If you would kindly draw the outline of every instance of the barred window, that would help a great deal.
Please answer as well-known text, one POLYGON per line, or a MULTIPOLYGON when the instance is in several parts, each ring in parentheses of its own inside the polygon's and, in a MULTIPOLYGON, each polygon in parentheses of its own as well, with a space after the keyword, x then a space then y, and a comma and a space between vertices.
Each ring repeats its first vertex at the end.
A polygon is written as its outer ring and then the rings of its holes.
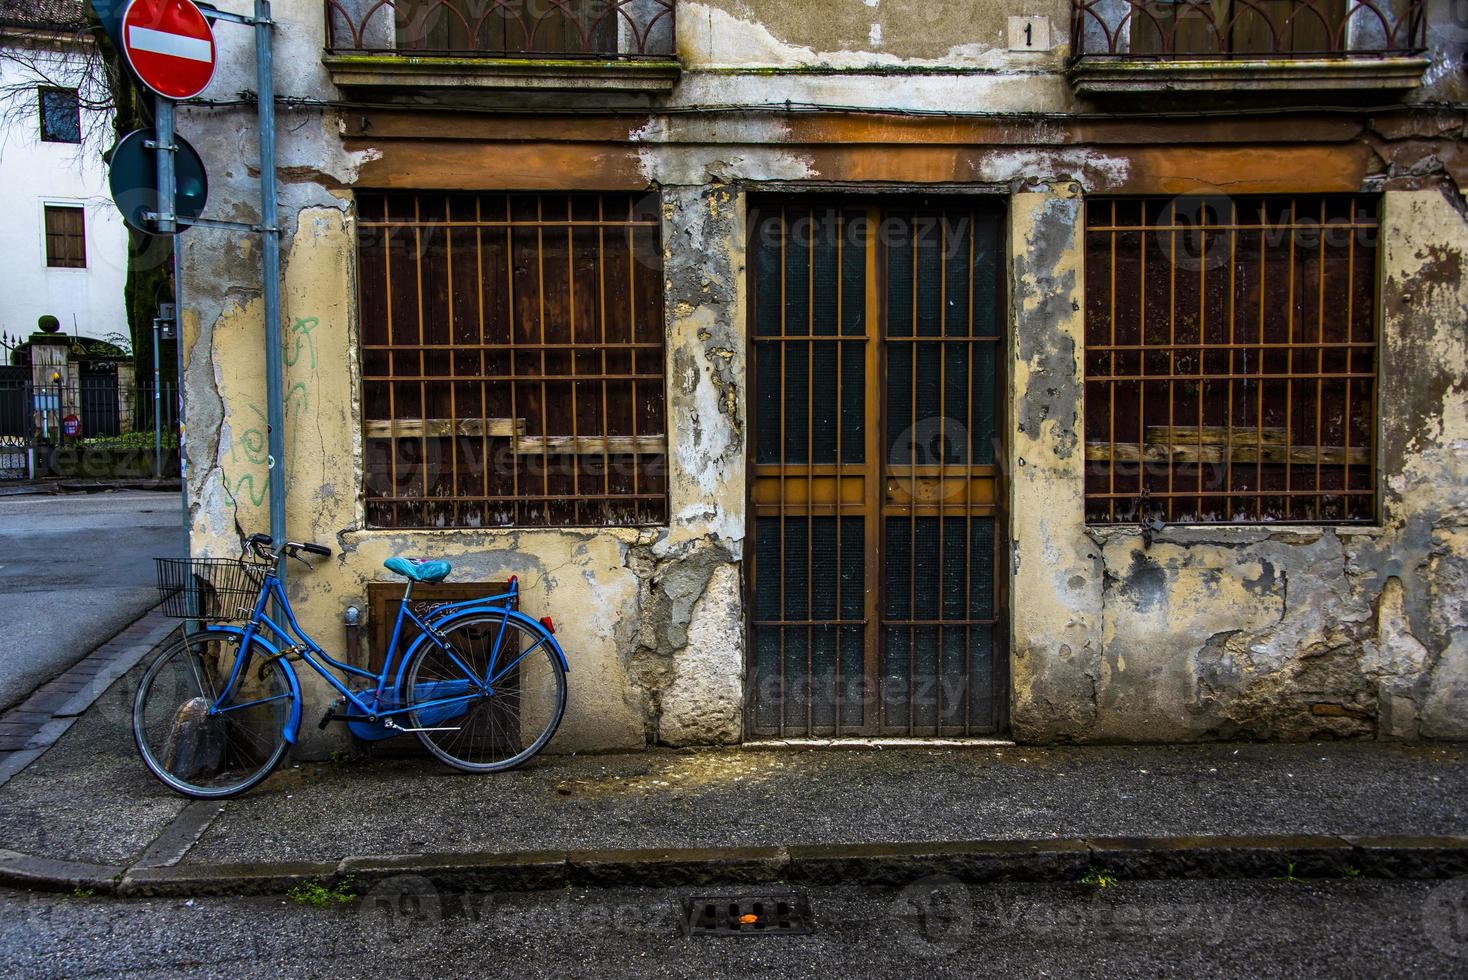
POLYGON ((85 213, 83 207, 73 206, 45 205, 44 210, 44 230, 47 266, 53 268, 86 268, 85 213))
POLYGON ((1173 199, 1091 199, 1086 208, 1085 349, 1086 517, 1092 523, 1130 523, 1152 516, 1179 523, 1368 523, 1376 513, 1377 281, 1379 200, 1357 196, 1235 198, 1192 196, 1173 199))
POLYGON ((359 195, 359 278, 367 516, 371 526, 399 528, 609 526, 667 523, 667 502, 663 284, 660 208, 657 195, 366 193, 359 195))

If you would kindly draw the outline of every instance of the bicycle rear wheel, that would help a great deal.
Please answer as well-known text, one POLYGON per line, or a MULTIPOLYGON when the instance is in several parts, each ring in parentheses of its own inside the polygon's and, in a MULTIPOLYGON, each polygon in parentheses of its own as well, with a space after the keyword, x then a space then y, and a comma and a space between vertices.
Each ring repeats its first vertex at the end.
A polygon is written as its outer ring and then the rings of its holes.
POLYGON ((465 771, 484 773, 508 770, 524 764, 551 741, 563 717, 567 694, 566 678, 548 633, 499 612, 484 612, 459 618, 445 628, 442 635, 453 656, 429 640, 421 647, 407 673, 406 704, 413 709, 407 717, 423 745, 442 762, 465 771), (492 680, 492 694, 474 696, 478 688, 474 678, 492 680), (470 699, 450 704, 456 698, 470 699))
POLYGON ((283 666, 277 661, 267 661, 265 647, 252 642, 251 656, 227 697, 220 700, 240 651, 235 634, 205 629, 170 643, 143 674, 134 703, 133 731, 142 760, 154 776, 181 795, 205 799, 225 798, 243 793, 266 779, 284 757, 288 747, 284 734, 294 696, 283 666))

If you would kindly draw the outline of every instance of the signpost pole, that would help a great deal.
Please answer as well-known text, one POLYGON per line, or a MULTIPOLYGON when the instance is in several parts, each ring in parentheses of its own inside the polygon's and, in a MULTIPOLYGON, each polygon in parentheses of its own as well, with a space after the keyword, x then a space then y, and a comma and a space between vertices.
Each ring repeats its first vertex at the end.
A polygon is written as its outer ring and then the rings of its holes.
POLYGON ((162 443, 161 408, 162 404, 160 358, 159 346, 161 334, 159 318, 155 317, 153 321, 153 401, 155 462, 154 473, 155 479, 162 480, 162 443))
POLYGON ((172 100, 160 97, 156 99, 155 117, 158 200, 158 214, 156 220, 156 230, 161 235, 171 235, 177 232, 176 210, 175 123, 175 104, 172 100))
MULTIPOLYGON (((175 102, 159 96, 155 101, 157 179, 158 183, 158 214, 155 225, 161 235, 177 235, 177 194, 175 102)), ((153 403, 155 446, 155 479, 162 479, 161 446, 161 386, 159 340, 159 325, 156 318, 153 325, 153 372, 154 390, 153 403)), ((172 247, 177 248, 176 239, 172 247)))
POLYGON ((185 378, 184 345, 183 265, 181 241, 176 237, 172 243, 171 256, 174 284, 174 293, 176 380, 176 406, 175 429, 177 436, 177 454, 179 463, 182 540, 182 555, 191 556, 192 542, 187 478, 186 435, 184 401, 185 378))
MULTIPOLYGON (((270 0, 255 0, 254 26, 256 47, 263 272, 266 359, 270 526, 277 549, 286 541, 285 496, 284 394, 282 356, 280 278, 280 233, 277 226, 276 135, 273 72, 273 43, 270 0)), ((284 586, 287 572, 283 556, 278 562, 278 573, 284 586)))

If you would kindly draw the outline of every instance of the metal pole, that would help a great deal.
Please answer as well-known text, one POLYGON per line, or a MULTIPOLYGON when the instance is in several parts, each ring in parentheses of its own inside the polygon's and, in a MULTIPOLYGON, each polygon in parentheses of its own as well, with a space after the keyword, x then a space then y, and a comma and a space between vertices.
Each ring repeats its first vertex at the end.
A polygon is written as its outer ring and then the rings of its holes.
MULTIPOLYGON (((155 100, 157 185, 158 191, 156 226, 160 235, 176 236, 179 230, 176 219, 177 182, 176 167, 176 133, 175 102, 158 96, 155 100)), ((156 317, 153 328, 155 463, 155 478, 161 479, 160 357, 158 349, 160 331, 156 317)))
MULTIPOLYGON (((276 154, 276 135, 273 76, 273 44, 270 0, 255 0, 255 26, 262 229, 266 357, 270 532, 278 548, 285 542, 284 419, 280 281, 280 233, 277 227, 276 154)), ((283 585, 287 577, 284 558, 278 560, 278 573, 283 585)))
POLYGON ((177 233, 176 210, 175 123, 175 102, 158 96, 155 100, 156 138, 156 159, 158 193, 156 227, 160 235, 171 235, 177 233))
POLYGON ((191 556, 192 548, 185 448, 186 430, 184 426, 184 362, 183 265, 181 241, 176 236, 171 246, 174 286, 176 380, 176 414, 174 427, 177 435, 183 539, 183 557, 191 556))
MULTIPOLYGON (((159 97, 155 99, 156 152, 158 197, 156 226, 160 235, 172 236, 171 248, 174 278, 176 324, 181 322, 180 270, 181 264, 176 216, 177 190, 176 159, 176 104, 171 100, 159 97)), ((160 329, 155 319, 153 340, 155 443, 155 478, 162 479, 161 422, 160 329)), ((192 552, 187 503, 187 489, 183 493, 183 556, 189 556, 192 552)), ((180 440, 180 458, 182 458, 182 440, 180 440)), ((181 358, 182 343, 178 345, 181 358)))
POLYGON ((159 348, 161 332, 160 328, 161 320, 155 316, 153 323, 153 399, 155 450, 155 479, 161 480, 162 473, 161 450, 162 452, 161 437, 162 430, 161 421, 161 387, 160 354, 159 348))

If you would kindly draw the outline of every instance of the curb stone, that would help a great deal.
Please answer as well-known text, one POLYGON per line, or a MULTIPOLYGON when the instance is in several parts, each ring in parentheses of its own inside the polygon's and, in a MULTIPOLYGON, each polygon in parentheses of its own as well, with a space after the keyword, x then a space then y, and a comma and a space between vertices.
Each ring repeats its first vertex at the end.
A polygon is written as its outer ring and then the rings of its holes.
POLYGON ((471 889, 485 891, 535 891, 565 887, 569 882, 566 852, 542 852, 523 852, 505 855, 485 853, 378 856, 344 858, 335 871, 340 879, 350 877, 364 887, 407 875, 424 878, 440 889, 471 889))
POLYGON ((847 883, 905 885, 927 875, 945 875, 971 882, 1077 880, 1093 862, 1086 841, 1078 839, 1049 839, 1041 840, 983 841, 936 843, 791 846, 789 880, 812 884, 832 884, 847 883))
POLYGON ((1414 879, 1449 878, 1468 874, 1468 848, 1463 837, 1449 836, 1346 836, 1345 840, 1353 846, 1356 865, 1361 874, 1368 877, 1414 879))
POLYGON ((124 897, 224 896, 282 894, 297 885, 312 881, 321 882, 335 879, 339 863, 305 862, 263 863, 135 868, 126 871, 117 884, 115 894, 124 897))
POLYGON ((1331 835, 1287 835, 1275 837, 1227 836, 1153 838, 1141 837, 1089 838, 1093 865, 1113 871, 1121 878, 1203 878, 1223 876, 1253 878, 1290 877, 1341 877, 1352 864, 1354 849, 1345 839, 1331 835))
POLYGON ((122 867, 33 856, 10 851, 0 851, 0 882, 19 887, 51 891, 69 891, 80 888, 106 894, 116 894, 118 881, 125 871, 122 867))
POLYGON ((568 874, 572 884, 592 886, 640 886, 645 887, 722 884, 763 883, 781 880, 790 874, 791 860, 787 849, 779 847, 738 847, 734 848, 676 849, 635 852, 636 860, 627 860, 629 852, 614 850, 581 850, 569 852, 567 856, 568 874))
POLYGON ((124 897, 214 896, 280 894, 301 883, 353 881, 364 887, 406 875, 426 879, 434 888, 500 891, 530 891, 569 887, 666 887, 774 883, 806 885, 847 884, 904 885, 927 875, 944 874, 972 883, 1077 881, 1090 867, 1102 867, 1123 879, 1341 877, 1358 874, 1366 877, 1439 879, 1468 874, 1468 836, 1416 837, 1341 837, 1328 834, 1229 837, 1107 838, 689 849, 596 850, 347 857, 337 862, 298 862, 125 868, 57 860, 0 850, 0 884, 54 891, 83 887, 124 897))

